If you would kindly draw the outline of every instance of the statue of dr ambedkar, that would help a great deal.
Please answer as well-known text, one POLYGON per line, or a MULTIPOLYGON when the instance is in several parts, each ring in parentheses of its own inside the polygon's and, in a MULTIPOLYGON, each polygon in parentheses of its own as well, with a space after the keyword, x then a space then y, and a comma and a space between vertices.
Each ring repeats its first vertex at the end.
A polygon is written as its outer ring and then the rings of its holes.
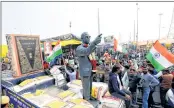
POLYGON ((83 32, 81 36, 82 44, 78 46, 76 50, 76 54, 78 58, 79 63, 79 67, 80 75, 82 83, 83 89, 83 98, 86 100, 90 100, 91 98, 92 81, 92 65, 90 61, 89 56, 91 53, 95 51, 96 47, 96 45, 100 43, 101 41, 101 35, 103 34, 98 35, 95 40, 89 44, 90 40, 90 36, 87 32, 83 32))

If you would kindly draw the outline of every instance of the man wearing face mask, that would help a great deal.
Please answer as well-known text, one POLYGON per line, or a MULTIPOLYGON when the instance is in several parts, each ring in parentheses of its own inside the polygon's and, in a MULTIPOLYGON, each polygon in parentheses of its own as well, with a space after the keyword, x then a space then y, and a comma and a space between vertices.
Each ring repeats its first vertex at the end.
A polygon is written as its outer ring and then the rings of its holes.
POLYGON ((80 75, 81 79, 83 88, 83 97, 85 100, 89 100, 93 98, 91 98, 92 80, 92 67, 91 63, 89 59, 89 55, 93 52, 95 51, 96 47, 96 45, 100 43, 101 41, 101 35, 103 34, 98 35, 95 40, 89 44, 90 40, 90 37, 88 33, 87 32, 83 32, 85 33, 82 33, 81 37, 82 43, 81 45, 77 47, 76 52, 77 58, 78 56, 79 66, 80 75))
POLYGON ((150 92, 150 88, 158 85, 159 83, 159 81, 150 74, 149 74, 147 66, 143 66, 142 68, 143 72, 143 76, 141 80, 143 91, 143 101, 142 108, 148 108, 148 100, 150 92))
POLYGON ((141 78, 140 74, 136 72, 135 68, 133 67, 132 66, 128 74, 129 82, 129 90, 131 91, 133 99, 133 103, 136 104, 136 93, 137 85, 139 82, 141 78))

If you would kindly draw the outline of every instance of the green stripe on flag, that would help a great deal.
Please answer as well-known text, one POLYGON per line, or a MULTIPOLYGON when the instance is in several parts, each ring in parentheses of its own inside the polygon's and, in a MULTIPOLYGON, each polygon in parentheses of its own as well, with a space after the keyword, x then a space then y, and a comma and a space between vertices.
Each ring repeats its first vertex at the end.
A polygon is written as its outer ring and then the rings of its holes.
POLYGON ((59 50, 55 52, 49 57, 45 60, 48 62, 51 62, 54 58, 62 54, 62 49, 59 50))
POLYGON ((164 67, 158 62, 154 59, 152 54, 150 53, 149 52, 146 56, 146 57, 151 63, 158 72, 164 69, 166 67, 164 67))

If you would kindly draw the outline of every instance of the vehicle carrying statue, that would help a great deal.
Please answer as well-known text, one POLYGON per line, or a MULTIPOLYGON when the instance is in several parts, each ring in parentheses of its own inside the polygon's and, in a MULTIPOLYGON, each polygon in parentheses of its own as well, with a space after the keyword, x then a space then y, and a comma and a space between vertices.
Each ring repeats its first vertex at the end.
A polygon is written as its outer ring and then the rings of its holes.
POLYGON ((82 33, 81 37, 82 43, 81 45, 77 47, 76 52, 77 58, 78 56, 79 66, 80 75, 81 79, 83 88, 83 98, 86 100, 90 100, 91 98, 92 81, 92 65, 90 61, 89 56, 91 53, 95 51, 96 47, 96 45, 100 43, 101 41, 101 35, 103 34, 98 35, 95 40, 89 44, 90 40, 90 36, 87 32, 83 32, 85 33, 82 33))

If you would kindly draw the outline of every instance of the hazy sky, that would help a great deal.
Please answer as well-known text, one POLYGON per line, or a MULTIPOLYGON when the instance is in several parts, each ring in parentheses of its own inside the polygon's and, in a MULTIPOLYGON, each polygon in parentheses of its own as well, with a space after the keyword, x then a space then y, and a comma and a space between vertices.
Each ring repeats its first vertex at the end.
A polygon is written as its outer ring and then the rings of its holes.
MULTIPOLYGON (((86 2, 88 3, 82 2, 77 3, 75 2, 63 2, 65 3, 59 2, 35 2, 31 3, 23 2, 16 2, 11 3, 7 2, 6 3, 2 2, 2 30, 3 44, 6 44, 5 34, 33 34, 40 35, 41 39, 58 36, 72 32, 74 35, 80 36, 82 32, 87 31, 91 35, 93 40, 98 34, 97 15, 98 7, 100 10, 100 32, 103 33, 103 36, 113 35, 117 37, 120 35, 121 37, 121 41, 128 41, 131 34, 131 38, 133 41, 134 29, 134 20, 137 21, 136 16, 136 11, 137 7, 135 2, 122 2, 124 3, 116 2, 104 3, 100 2, 95 3, 91 2, 86 2), (72 27, 70 32, 69 24, 70 20, 72 23, 72 27)), ((174 2, 164 3, 157 2, 153 3, 149 2, 139 2, 139 12, 138 10, 139 17, 139 25, 138 29, 139 33, 139 40, 157 39, 159 35, 159 13, 163 13, 161 20, 161 37, 167 36, 169 30, 170 22, 171 24, 172 13, 174 6, 174 2)))

